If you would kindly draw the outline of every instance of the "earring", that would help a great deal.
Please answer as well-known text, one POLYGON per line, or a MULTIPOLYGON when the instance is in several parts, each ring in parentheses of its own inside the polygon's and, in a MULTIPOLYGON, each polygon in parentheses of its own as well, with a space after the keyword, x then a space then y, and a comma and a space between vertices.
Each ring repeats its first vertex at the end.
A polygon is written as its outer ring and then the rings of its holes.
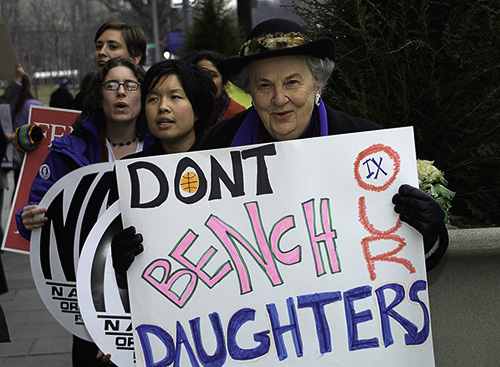
POLYGON ((318 106, 319 106, 321 98, 321 96, 318 92, 315 96, 315 105, 318 106))

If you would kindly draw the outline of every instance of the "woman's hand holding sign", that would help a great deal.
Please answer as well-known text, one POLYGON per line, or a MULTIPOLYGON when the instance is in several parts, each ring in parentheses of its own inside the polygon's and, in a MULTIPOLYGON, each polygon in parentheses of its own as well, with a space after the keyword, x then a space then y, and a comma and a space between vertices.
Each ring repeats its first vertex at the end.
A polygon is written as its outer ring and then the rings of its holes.
POLYGON ((131 226, 116 233, 113 237, 111 245, 111 249, 113 264, 116 273, 120 276, 125 277, 127 272, 134 260, 136 256, 143 252, 144 248, 142 244, 143 238, 141 234, 136 232, 135 227, 131 226))
POLYGON ((425 252, 427 253, 432 249, 442 232, 445 214, 439 203, 420 189, 405 184, 400 187, 398 193, 394 195, 392 202, 395 204, 394 211, 400 215, 401 220, 407 223, 414 228, 423 236, 425 252))
POLYGON ((47 209, 46 208, 42 208, 37 205, 29 205, 24 208, 21 216, 23 224, 27 230, 33 230, 42 227, 47 220, 47 218, 43 216, 37 216, 38 214, 42 214, 46 213, 47 209))

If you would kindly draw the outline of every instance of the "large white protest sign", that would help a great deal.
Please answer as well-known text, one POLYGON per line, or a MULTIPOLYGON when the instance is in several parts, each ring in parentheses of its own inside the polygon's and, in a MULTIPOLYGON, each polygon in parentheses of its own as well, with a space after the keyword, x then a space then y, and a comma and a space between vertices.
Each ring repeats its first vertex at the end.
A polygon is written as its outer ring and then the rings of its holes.
POLYGON ((44 215, 48 218, 43 227, 32 231, 31 238, 30 260, 33 277, 38 291, 46 307, 58 322, 69 331, 81 338, 88 340, 92 340, 85 327, 79 308, 76 287, 76 277, 78 262, 82 248, 89 234, 97 220, 105 211, 110 204, 109 197, 110 186, 113 182, 113 163, 101 163, 80 168, 68 174, 56 182, 47 192, 38 206, 48 209, 44 215))
POLYGON ((412 128, 401 128, 302 140, 120 161, 116 163, 121 208, 124 226, 134 225, 143 236, 145 251, 137 257, 128 273, 137 366, 238 366, 242 365, 285 366, 434 366, 424 255, 421 236, 412 228, 401 222, 393 210, 392 197, 402 183, 418 186, 412 128))

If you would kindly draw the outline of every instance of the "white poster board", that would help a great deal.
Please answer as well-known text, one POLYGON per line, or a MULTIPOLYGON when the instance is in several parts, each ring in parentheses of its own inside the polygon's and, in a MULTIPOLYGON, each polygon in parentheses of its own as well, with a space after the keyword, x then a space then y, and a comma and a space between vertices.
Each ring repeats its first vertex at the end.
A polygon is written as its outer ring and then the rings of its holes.
POLYGON ((98 220, 89 234, 82 250, 78 266, 77 277, 77 285, 78 303, 85 326, 88 332, 101 351, 111 355, 111 361, 116 365, 122 367, 135 367, 133 336, 131 322, 130 306, 128 300, 128 292, 124 284, 123 289, 117 285, 116 276, 112 264, 110 245, 114 234, 122 229, 119 202, 114 202, 98 220))
POLYGON ((57 321, 71 333, 90 342, 92 339, 85 327, 78 303, 76 277, 80 254, 87 238, 97 220, 107 210, 110 186, 113 182, 113 163, 99 163, 83 167, 69 173, 55 183, 47 192, 38 206, 48 209, 45 215, 48 219, 41 228, 32 231, 31 235, 30 264, 35 284, 40 296, 48 310, 57 321))
POLYGON ((143 236, 145 251, 137 257, 128 273, 137 366, 202 366, 323 366, 328 365, 371 366, 434 366, 429 306, 422 238, 414 229, 401 222, 393 210, 392 197, 403 182, 418 187, 412 128, 399 128, 302 140, 120 161, 116 163, 121 208, 124 227, 134 225, 143 236))

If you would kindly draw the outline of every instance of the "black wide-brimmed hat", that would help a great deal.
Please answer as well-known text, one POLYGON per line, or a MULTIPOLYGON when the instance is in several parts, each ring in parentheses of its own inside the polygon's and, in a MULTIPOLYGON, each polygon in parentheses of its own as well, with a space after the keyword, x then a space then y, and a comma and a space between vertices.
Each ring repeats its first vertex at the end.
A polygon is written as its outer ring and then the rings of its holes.
POLYGON ((335 61, 335 45, 333 39, 326 37, 312 40, 309 34, 301 25, 294 21, 280 18, 273 18, 262 22, 255 26, 249 34, 245 42, 241 48, 239 56, 226 59, 217 65, 218 69, 230 79, 239 72, 251 62, 263 59, 281 56, 294 55, 306 55, 321 58, 328 58, 332 61, 335 61))

